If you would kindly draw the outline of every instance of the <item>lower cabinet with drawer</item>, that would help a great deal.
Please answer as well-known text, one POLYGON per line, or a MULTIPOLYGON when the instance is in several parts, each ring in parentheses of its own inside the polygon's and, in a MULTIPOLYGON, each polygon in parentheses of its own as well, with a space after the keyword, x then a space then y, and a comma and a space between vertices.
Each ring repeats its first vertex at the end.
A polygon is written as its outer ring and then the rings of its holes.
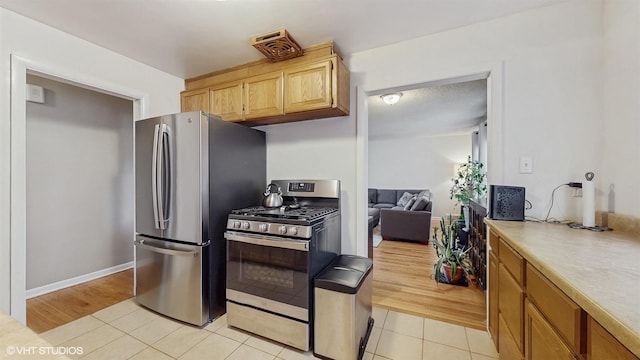
POLYGON ((489 241, 488 328, 498 352, 500 360, 512 360, 516 359, 539 360, 640 360, 640 358, 633 353, 552 281, 553 273, 540 271, 544 263, 537 267, 531 256, 533 264, 529 262, 526 256, 517 250, 518 239, 509 239, 502 237, 500 230, 493 227, 489 221, 489 241))
MULTIPOLYGON (((525 271, 525 260, 502 239, 490 239, 491 249, 489 256, 490 260, 496 263, 489 265, 489 294, 490 302, 489 306, 490 332, 498 349, 500 360, 523 359, 524 349, 524 307, 525 293, 524 289, 525 271), (490 320, 498 317, 497 330, 495 324, 495 320, 490 320), (498 303, 490 304, 492 299, 498 303)), ((489 237, 496 238, 496 233, 491 233, 489 237)))
MULTIPOLYGON (((499 313, 502 318, 505 325, 505 329, 508 329, 518 349, 522 352, 523 346, 523 316, 524 292, 520 285, 509 272, 504 265, 500 262, 498 275, 500 286, 498 292, 499 313)), ((499 330, 502 331, 502 325, 499 330)))
POLYGON ((609 360, 613 359, 618 360, 640 360, 605 329, 596 321, 592 318, 590 316, 588 320, 587 351, 587 360, 609 360))
POLYGON ((488 287, 488 312, 489 310, 488 319, 488 329, 496 347, 499 348, 498 335, 499 318, 498 315, 499 311, 498 300, 498 259, 496 255, 494 255, 494 251, 489 251, 488 274, 489 283, 493 285, 488 287))
POLYGON ((553 327, 543 316, 533 304, 527 300, 525 312, 525 359, 530 360, 573 360, 578 359, 555 331, 553 327))
POLYGON ((559 336, 569 347, 576 354, 586 354, 586 312, 555 286, 543 275, 531 265, 527 264, 526 274, 527 282, 526 286, 527 298, 540 312, 548 321, 559 336))
POLYGON ((500 359, 508 360, 517 359, 537 360, 586 359, 586 313, 565 294, 561 291, 504 240, 490 230, 489 275, 489 313, 490 333, 498 350, 500 359))
POLYGON ((498 351, 500 360, 519 360, 523 359, 522 351, 517 344, 513 336, 510 332, 508 327, 504 319, 501 314, 498 315, 499 321, 499 329, 498 340, 499 346, 498 351))

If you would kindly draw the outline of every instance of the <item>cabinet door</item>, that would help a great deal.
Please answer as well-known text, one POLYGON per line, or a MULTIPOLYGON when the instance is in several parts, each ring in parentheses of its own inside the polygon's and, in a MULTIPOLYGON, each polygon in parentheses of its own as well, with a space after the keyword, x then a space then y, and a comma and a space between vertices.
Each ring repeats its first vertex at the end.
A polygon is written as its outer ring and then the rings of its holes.
POLYGON ((498 304, 498 291, 499 287, 498 272, 498 261, 492 250, 489 253, 489 282, 488 286, 489 314, 488 321, 489 319, 489 324, 488 328, 496 348, 499 346, 498 339, 498 313, 499 309, 498 304))
POLYGON ((242 96, 242 82, 239 81, 218 85, 211 87, 210 96, 211 100, 211 113, 219 116, 226 121, 239 121, 243 119, 242 96))
MULTIPOLYGON (((500 263, 498 274, 499 280, 498 301, 499 311, 512 335, 517 346, 522 352, 523 346, 524 292, 518 283, 509 272, 502 262, 500 263)), ((500 323, 499 330, 501 336, 504 329, 500 323)))
POLYGON ((499 323, 499 360, 522 360, 523 356, 514 339, 510 332, 508 331, 507 326, 504 319, 501 314, 498 315, 499 323))
POLYGON ((588 324, 587 349, 587 360, 607 360, 611 359, 622 360, 636 360, 640 359, 632 353, 612 335, 597 322, 589 316, 588 324))
POLYGON ((200 89, 189 91, 183 92, 181 95, 181 111, 183 112, 196 111, 200 110, 206 112, 210 112, 209 89, 205 88, 206 89, 200 89))
POLYGON ((573 360, 577 359, 566 344, 562 340, 560 336, 555 332, 551 326, 543 317, 534 305, 527 301, 525 315, 525 360, 573 360))
POLYGON ((529 263, 526 267, 527 291, 528 300, 531 301, 540 312, 557 331, 574 352, 582 354, 586 352, 586 313, 564 293, 552 283, 541 273, 529 263))
POLYGON ((284 109, 285 113, 297 112, 327 108, 332 107, 332 60, 326 60, 326 61, 290 69, 284 71, 285 93, 284 109))
POLYGON ((248 119, 278 115, 283 115, 283 89, 282 82, 283 76, 282 72, 276 72, 248 78, 244 82, 244 118, 248 119))

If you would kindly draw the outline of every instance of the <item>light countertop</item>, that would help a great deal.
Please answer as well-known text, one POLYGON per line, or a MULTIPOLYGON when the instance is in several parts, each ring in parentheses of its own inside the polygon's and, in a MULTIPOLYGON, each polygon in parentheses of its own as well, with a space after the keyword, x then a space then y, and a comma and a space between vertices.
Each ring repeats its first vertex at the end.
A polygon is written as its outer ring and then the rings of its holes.
POLYGON ((575 302, 637 356, 640 356, 640 234, 624 233, 613 231, 597 232, 581 229, 571 229, 567 225, 527 222, 498 221, 488 219, 484 221, 501 237, 575 302))

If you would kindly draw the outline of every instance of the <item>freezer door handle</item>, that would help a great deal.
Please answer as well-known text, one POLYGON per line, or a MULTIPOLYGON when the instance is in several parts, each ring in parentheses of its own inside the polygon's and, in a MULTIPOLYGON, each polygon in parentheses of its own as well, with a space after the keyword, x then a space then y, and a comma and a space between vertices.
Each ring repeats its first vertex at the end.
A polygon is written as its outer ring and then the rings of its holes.
POLYGON ((199 255, 200 251, 198 249, 191 251, 172 250, 172 249, 161 248, 150 245, 144 244, 144 240, 135 240, 134 245, 139 247, 150 251, 167 255, 187 256, 191 256, 195 257, 199 255))
POLYGON ((158 187, 158 169, 159 163, 158 159, 159 151, 159 141, 160 125, 156 124, 154 128, 154 136, 152 153, 151 176, 151 187, 153 207, 154 223, 156 229, 161 229, 160 224, 159 210, 158 187))

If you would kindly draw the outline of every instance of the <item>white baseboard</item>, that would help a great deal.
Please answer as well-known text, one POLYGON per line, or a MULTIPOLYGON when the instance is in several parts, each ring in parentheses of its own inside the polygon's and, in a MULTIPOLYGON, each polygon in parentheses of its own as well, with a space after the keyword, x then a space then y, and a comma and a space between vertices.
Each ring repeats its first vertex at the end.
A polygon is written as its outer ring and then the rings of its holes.
POLYGON ((135 262, 131 261, 131 262, 126 263, 80 276, 46 285, 31 289, 26 290, 26 298, 28 299, 76 285, 125 270, 133 268, 135 262))

